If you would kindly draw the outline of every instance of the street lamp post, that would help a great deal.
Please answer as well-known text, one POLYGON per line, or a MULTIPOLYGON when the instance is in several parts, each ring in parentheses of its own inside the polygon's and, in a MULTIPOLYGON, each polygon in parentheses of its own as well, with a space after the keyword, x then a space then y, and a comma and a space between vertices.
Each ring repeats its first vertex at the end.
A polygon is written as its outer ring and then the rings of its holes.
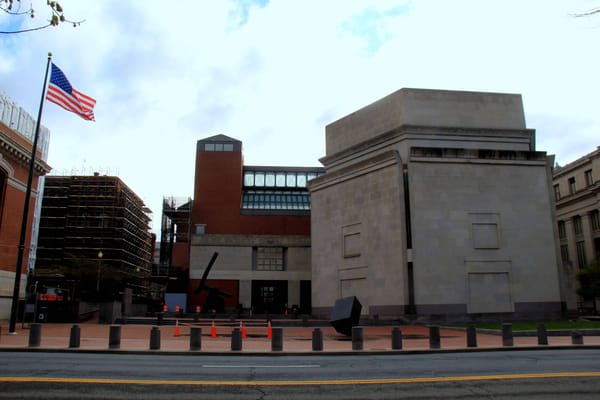
POLYGON ((100 288, 100 281, 101 265, 103 256, 103 252, 100 250, 97 255, 98 259, 97 277, 96 290, 97 294, 99 294, 100 288))

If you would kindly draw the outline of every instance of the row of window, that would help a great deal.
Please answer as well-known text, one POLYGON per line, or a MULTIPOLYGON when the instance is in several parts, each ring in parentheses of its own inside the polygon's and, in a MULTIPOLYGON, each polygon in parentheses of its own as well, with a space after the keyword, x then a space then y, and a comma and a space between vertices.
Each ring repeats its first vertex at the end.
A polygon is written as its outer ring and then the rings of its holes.
POLYGON ((204 146, 204 151, 211 152, 233 152, 234 150, 234 144, 232 143, 205 143, 204 146))
MULTIPOLYGON (((576 260, 578 268, 586 268, 588 260, 587 259, 585 242, 584 240, 580 240, 575 243, 576 255, 576 260)), ((564 243, 560 247, 561 259, 564 265, 568 265, 570 262, 569 249, 568 244, 564 243)), ((592 251, 596 250, 595 251, 595 258, 600 260, 600 238, 593 238, 593 247, 592 251)))
MULTIPOLYGON (((575 177, 569 177, 568 182, 569 194, 571 195, 577 193, 577 186, 575 177)), ((593 180, 592 169, 584 171, 584 175, 585 179, 586 187, 590 186, 594 184, 594 178, 593 180)), ((554 193, 556 201, 562 199, 561 195, 560 186, 558 183, 554 185, 554 193)))
POLYGON ((247 190, 243 192, 242 199, 242 209, 285 210, 310 210, 311 206, 310 200, 310 196, 308 192, 266 191, 247 190))
MULTIPOLYGON (((589 213, 590 220, 590 224, 592 231, 600 231, 600 213, 598 210, 594 210, 589 213)), ((578 215, 573 217, 572 221, 573 225, 573 229, 575 236, 579 236, 583 235, 582 217, 578 215)), ((565 221, 562 220, 558 222, 559 239, 566 239, 567 237, 566 225, 565 221)))
POLYGON ((244 171, 244 187, 251 187, 298 188, 305 188, 308 181, 316 177, 321 174, 314 172, 284 172, 244 171))

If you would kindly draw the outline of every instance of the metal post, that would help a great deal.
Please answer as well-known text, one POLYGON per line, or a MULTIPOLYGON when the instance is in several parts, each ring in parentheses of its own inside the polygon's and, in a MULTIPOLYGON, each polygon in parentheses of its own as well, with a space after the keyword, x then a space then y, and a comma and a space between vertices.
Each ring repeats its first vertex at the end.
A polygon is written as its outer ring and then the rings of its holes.
POLYGON ((402 334, 401 330, 397 327, 392 328, 392 342, 391 347, 392 345, 392 350, 402 350, 403 346, 402 334))
POLYGON ((313 330, 312 337, 312 350, 315 351, 322 351, 323 349, 323 336, 322 332, 320 328, 316 328, 313 330))
POLYGON ((16 334, 16 324, 19 298, 20 296, 20 286, 24 257, 25 246, 28 223, 29 207, 32 189, 33 179, 39 134, 41 123, 41 119, 46 89, 52 54, 48 52, 48 58, 39 109, 36 124, 36 128, 32 145, 32 150, 29 162, 29 169, 22 218, 20 235, 15 272, 11 310, 9 325, 9 334, 16 334))
POLYGON ((75 324, 71 327, 70 333, 69 348, 79 348, 80 346, 80 329, 79 325, 75 324))
POLYGON ((30 327, 29 338, 29 344, 28 342, 29 347, 39 347, 41 342, 42 324, 37 323, 33 323, 30 327))
POLYGON ((274 351, 282 351, 283 349, 283 328, 277 327, 279 328, 272 328, 272 339, 271 350, 274 351))
POLYGON ((584 344, 583 335, 581 331, 572 331, 571 338, 572 336, 572 344, 575 345, 582 345, 584 344))
POLYGON ((440 349, 441 345, 440 331, 440 327, 438 326, 430 326, 429 329, 429 337, 430 349, 440 349))
POLYGON ((120 348, 121 336, 121 326, 119 325, 112 325, 110 326, 109 335, 109 349, 118 349, 120 348))
POLYGON ((190 330, 190 342, 189 346, 191 351, 196 351, 201 350, 201 343, 202 329, 199 327, 191 327, 190 330))
POLYGON ((546 328, 544 324, 540 323, 537 328, 538 344, 539 345, 548 345, 548 337, 546 328))
POLYGON ((363 329, 362 327, 354 326, 356 327, 352 327, 352 350, 363 350, 363 329))
POLYGON ((503 346, 508 347, 513 346, 514 342, 513 339, 512 324, 510 323, 503 323, 502 326, 502 342, 503 346))
POLYGON ((150 350, 156 350, 160 349, 161 343, 161 334, 160 330, 157 326, 153 326, 150 332, 150 342, 149 346, 150 350))
POLYGON ((467 329, 467 347, 477 347, 477 334, 476 329, 474 325, 469 325, 467 329))
POLYGON ((231 350, 234 351, 241 351, 242 349, 242 341, 241 330, 238 328, 234 328, 231 335, 231 350))

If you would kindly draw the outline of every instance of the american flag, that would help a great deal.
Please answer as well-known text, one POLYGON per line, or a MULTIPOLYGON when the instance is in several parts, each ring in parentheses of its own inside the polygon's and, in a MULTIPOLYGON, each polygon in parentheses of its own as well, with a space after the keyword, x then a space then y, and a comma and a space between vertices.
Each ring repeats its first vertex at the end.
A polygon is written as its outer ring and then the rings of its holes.
POLYGON ((94 115, 93 110, 96 100, 78 91, 73 88, 64 74, 53 62, 52 65, 50 82, 46 97, 48 101, 52 102, 69 111, 73 112, 87 120, 94 120, 94 115))

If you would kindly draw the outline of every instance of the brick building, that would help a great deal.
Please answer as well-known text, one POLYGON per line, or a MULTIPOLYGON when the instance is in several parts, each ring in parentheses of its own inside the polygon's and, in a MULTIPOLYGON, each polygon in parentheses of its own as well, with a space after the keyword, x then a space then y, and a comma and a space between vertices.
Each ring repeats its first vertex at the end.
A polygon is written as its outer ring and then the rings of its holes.
MULTIPOLYGON (((197 146, 193 204, 191 208, 188 239, 172 241, 182 243, 179 250, 174 246, 171 266, 176 266, 178 260, 181 267, 185 269, 186 258, 185 247, 189 247, 189 270, 184 275, 189 277, 187 284, 187 306, 230 310, 240 306, 258 313, 283 313, 287 307, 297 306, 302 312, 311 312, 310 199, 306 182, 325 172, 319 167, 289 167, 247 166, 243 165, 242 142, 221 134, 198 141, 197 146), (200 282, 215 251, 218 256, 202 287, 200 282)), ((181 226, 182 234, 187 227, 181 226)))
MULTIPOLYGON (((16 265, 25 197, 33 139, 35 132, 35 122, 31 116, 5 95, 0 94, 0 320, 9 318, 12 301, 16 265)), ((36 204, 40 194, 39 188, 41 178, 50 171, 50 167, 46 164, 50 131, 41 126, 34 172, 26 239, 24 253, 23 266, 20 289, 20 298, 24 297, 26 286, 26 274, 29 263, 35 252, 35 241, 31 240, 35 227, 34 223, 36 204)))

